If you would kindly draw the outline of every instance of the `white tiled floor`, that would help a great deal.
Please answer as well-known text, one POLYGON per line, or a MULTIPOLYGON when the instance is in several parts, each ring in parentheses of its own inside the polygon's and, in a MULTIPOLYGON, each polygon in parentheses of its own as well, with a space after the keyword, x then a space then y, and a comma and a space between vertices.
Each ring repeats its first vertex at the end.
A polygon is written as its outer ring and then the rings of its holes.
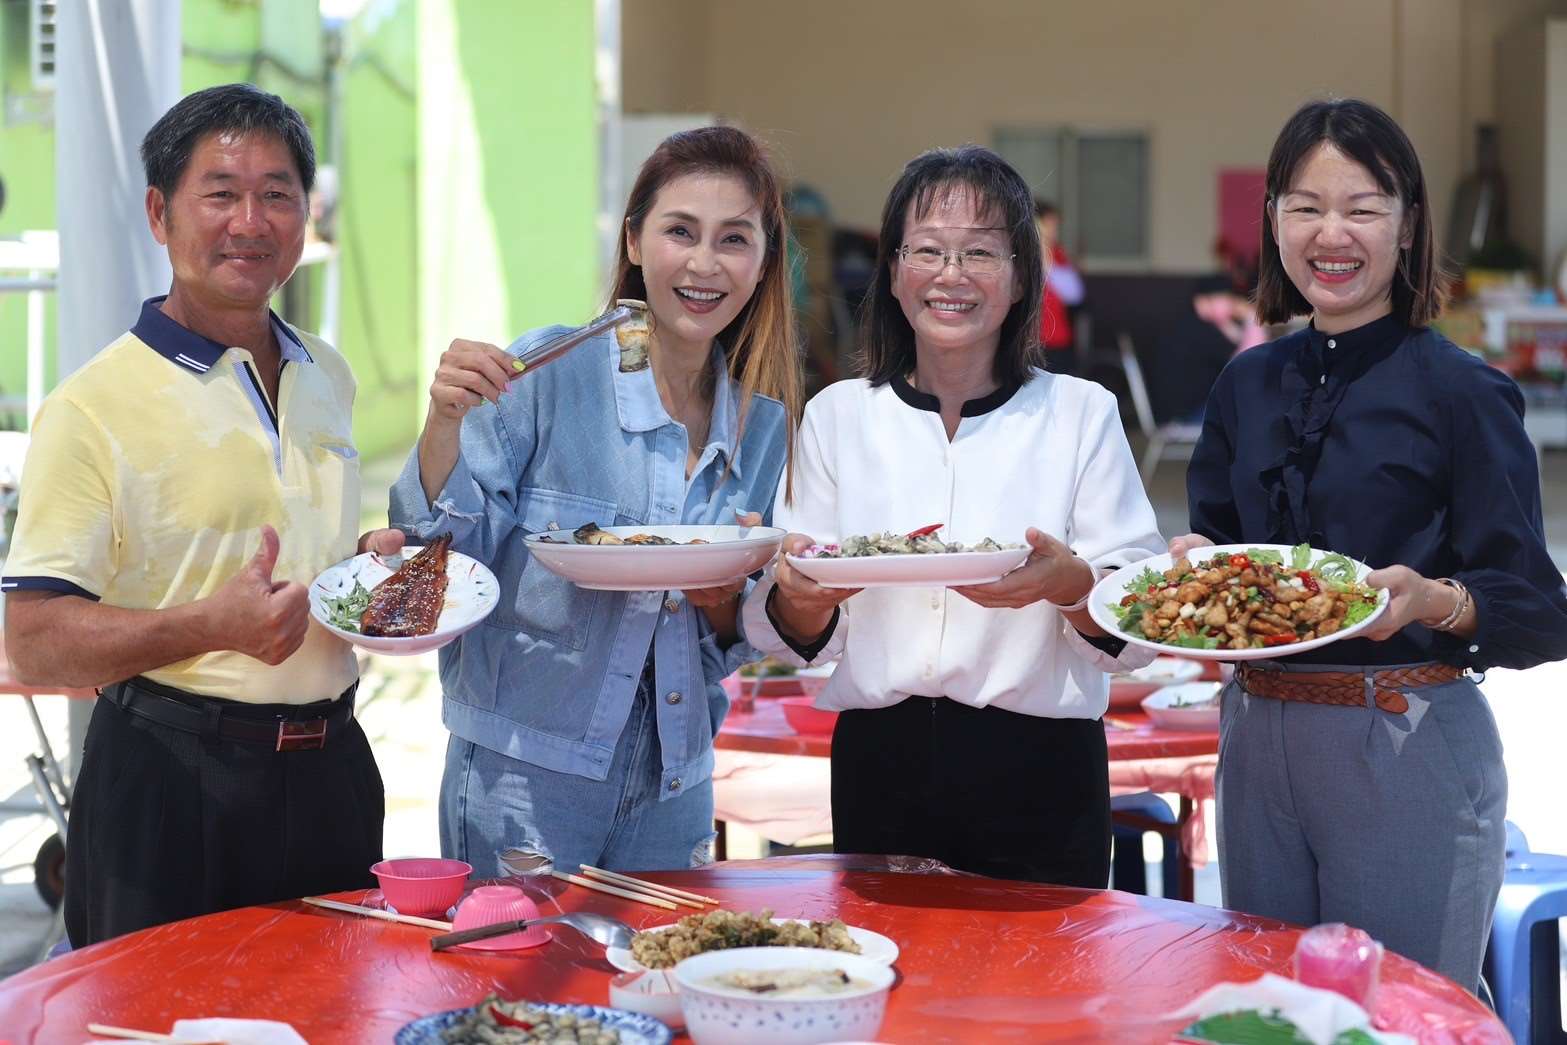
MULTIPOLYGON (((360 718, 374 746, 386 788, 385 852, 389 855, 432 854, 438 850, 435 806, 447 734, 441 726, 434 654, 416 658, 368 658, 360 698, 360 718)), ((1567 809, 1563 806, 1559 766, 1567 731, 1567 665, 1550 665, 1527 672, 1493 672, 1485 685, 1503 733, 1511 784, 1509 816, 1524 828, 1534 850, 1567 853, 1567 809)), ((50 928, 52 918, 33 887, 32 859, 54 828, 42 815, 0 816, 0 976, 31 964, 50 928)), ((27 799, 32 791, 22 760, 37 744, 19 699, 0 696, 0 800, 27 799)), ((1567 567, 1567 455, 1554 455, 1547 462, 1546 509, 1547 530, 1558 564, 1567 567)), ((1165 534, 1184 532, 1183 466, 1171 463, 1160 469, 1150 489, 1165 534)), ((65 700, 45 696, 37 704, 57 751, 64 751, 65 700)), ((1219 903, 1217 864, 1212 863, 1197 875, 1198 901, 1219 903)), ((382 489, 400 462, 376 462, 367 471, 365 490, 382 489)), ((731 856, 761 855, 761 841, 738 832, 731 839, 731 856)))

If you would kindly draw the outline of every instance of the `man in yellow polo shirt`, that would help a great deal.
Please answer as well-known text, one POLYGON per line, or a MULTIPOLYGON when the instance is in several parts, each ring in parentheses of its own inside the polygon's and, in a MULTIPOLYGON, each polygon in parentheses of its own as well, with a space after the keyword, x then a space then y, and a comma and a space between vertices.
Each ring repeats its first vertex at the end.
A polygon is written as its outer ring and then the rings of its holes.
POLYGON ((7 653, 17 675, 28 682, 102 687, 88 732, 69 823, 64 901, 69 938, 77 947, 137 929, 216 910, 369 884, 369 866, 381 857, 383 784, 365 737, 352 715, 357 669, 352 649, 309 620, 306 587, 320 570, 360 550, 396 551, 403 535, 384 529, 357 538, 359 468, 350 430, 355 381, 335 349, 282 323, 267 306, 300 260, 315 162, 308 127, 281 99, 246 85, 226 85, 187 96, 158 121, 142 142, 148 223, 172 261, 172 290, 147 302, 133 327, 55 389, 38 413, 25 469, 26 481, 5 576, 7 653))

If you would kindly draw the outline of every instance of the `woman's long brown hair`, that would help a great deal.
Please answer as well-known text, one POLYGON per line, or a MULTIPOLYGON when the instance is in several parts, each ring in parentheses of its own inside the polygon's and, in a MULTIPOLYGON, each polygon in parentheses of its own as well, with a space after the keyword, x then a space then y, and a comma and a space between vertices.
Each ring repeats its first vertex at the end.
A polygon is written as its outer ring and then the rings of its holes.
POLYGON ((647 299, 642 269, 629 261, 628 236, 639 235, 660 189, 674 179, 693 174, 721 174, 733 176, 743 183, 760 208, 767 252, 758 285, 739 315, 718 335, 732 377, 740 384, 739 432, 743 432, 752 394, 759 393, 779 400, 786 409, 786 499, 792 496, 793 439, 803 410, 803 380, 798 339, 794 320, 784 209, 778 179, 766 152, 754 138, 736 128, 716 126, 677 133, 664 140, 642 166, 630 193, 619 239, 608 305, 621 298, 647 299))

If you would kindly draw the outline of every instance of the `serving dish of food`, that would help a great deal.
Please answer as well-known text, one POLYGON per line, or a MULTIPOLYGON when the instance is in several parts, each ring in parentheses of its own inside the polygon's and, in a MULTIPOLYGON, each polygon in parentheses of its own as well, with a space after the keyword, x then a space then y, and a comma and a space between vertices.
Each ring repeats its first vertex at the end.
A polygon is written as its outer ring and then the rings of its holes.
POLYGON ((548 530, 526 536, 525 541, 531 555, 547 569, 583 588, 620 591, 677 590, 722 586, 738 580, 762 568, 775 555, 785 533, 780 527, 721 525, 600 526, 590 522, 573 530, 548 530))
POLYGON ((877 963, 890 965, 898 955, 898 945, 888 937, 832 919, 827 921, 775 918, 768 909, 756 914, 718 910, 685 916, 672 925, 652 927, 637 933, 630 949, 608 947, 606 957, 610 964, 624 971, 671 968, 686 957, 711 951, 745 947, 803 947, 857 954, 877 963))
POLYGON ((1200 731, 1218 731, 1220 722, 1220 694, 1222 683, 1209 681, 1187 683, 1164 687, 1147 696, 1141 706, 1154 725, 1169 729, 1200 731))
POLYGON ((450 537, 446 535, 423 547, 405 545, 399 559, 389 560, 373 552, 360 554, 331 566, 314 579, 308 591, 311 614, 319 624, 346 641, 370 651, 394 655, 417 655, 443 646, 482 621, 498 605, 499 584, 486 565, 449 549, 450 537))
POLYGON ((704 953, 682 960, 673 971, 686 1024, 693 1039, 703 1045, 802 1045, 821 1042, 867 1042, 879 1032, 896 975, 890 967, 851 954, 789 947, 775 948, 742 948, 704 953))
POLYGON ((884 532, 850 536, 834 543, 814 545, 800 554, 786 556, 792 567, 821 586, 835 588, 910 587, 939 587, 981 584, 999 580, 1026 560, 1030 550, 1026 544, 1004 543, 987 536, 970 543, 944 540, 937 533, 944 528, 938 523, 906 533, 884 532))
POLYGON ((666 1045, 673 1037, 667 1025, 649 1015, 599 1006, 502 1000, 493 993, 477 1005, 423 1017, 402 1027, 394 1037, 394 1045, 526 1045, 533 1042, 567 1045, 666 1045))
POLYGON ((1199 659, 1232 661, 1282 658, 1361 633, 1384 612, 1388 595, 1364 583, 1371 568, 1342 554, 1311 547, 1265 545, 1206 546, 1176 560, 1166 553, 1126 566, 1101 580, 1090 595, 1089 608, 1093 619, 1109 633, 1137 645, 1199 659))
POLYGON ((1112 675, 1110 679, 1109 707, 1113 710, 1126 710, 1140 707, 1144 698, 1162 687, 1194 681, 1202 674, 1203 666, 1195 661, 1182 657, 1162 655, 1149 664, 1141 668, 1112 675))

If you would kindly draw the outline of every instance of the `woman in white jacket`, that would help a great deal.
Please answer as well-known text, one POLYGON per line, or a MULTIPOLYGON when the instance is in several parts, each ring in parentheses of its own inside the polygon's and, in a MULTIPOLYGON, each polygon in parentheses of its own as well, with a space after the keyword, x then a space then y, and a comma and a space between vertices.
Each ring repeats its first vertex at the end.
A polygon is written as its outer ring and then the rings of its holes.
POLYGON ((969 588, 824 589, 792 569, 782 556, 744 603, 744 631, 755 647, 800 664, 842 658, 818 704, 841 711, 832 744, 832 806, 837 851, 932 856, 956 868, 994 876, 1098 888, 1108 880, 1110 834, 1107 753, 1101 717, 1107 708, 1107 672, 1139 667, 1152 657, 1102 633, 1086 613, 1087 594, 1102 573, 1163 549, 1110 393, 1093 383, 1042 370, 1037 339, 1043 266, 1029 189, 1017 173, 989 149, 968 147, 923 153, 907 166, 885 204, 876 281, 867 306, 861 378, 832 385, 809 403, 797 442, 793 498, 780 489, 774 521, 790 530, 785 552, 879 531, 906 532, 939 523, 944 540, 1028 540, 1031 557, 1002 581, 969 588))

